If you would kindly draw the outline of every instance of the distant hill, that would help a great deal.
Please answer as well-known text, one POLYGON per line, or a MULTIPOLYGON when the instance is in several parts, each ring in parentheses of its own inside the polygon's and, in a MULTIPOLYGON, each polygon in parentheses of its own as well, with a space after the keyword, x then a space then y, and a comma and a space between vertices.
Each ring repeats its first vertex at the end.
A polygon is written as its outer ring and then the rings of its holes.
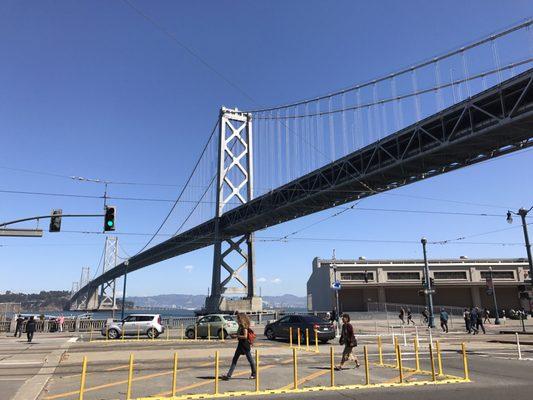
MULTIPOLYGON (((160 307, 170 307, 180 309, 199 309, 204 307, 206 295, 169 294, 162 294, 164 295, 144 296, 136 296, 128 297, 127 300, 133 302, 136 307, 151 307, 155 308, 160 307)), ((306 308, 306 297, 300 297, 289 294, 278 296, 263 296, 264 307, 272 308, 306 308)))
POLYGON ((10 291, 6 291, 5 294, 0 294, 0 303, 5 302, 21 303, 21 311, 33 312, 54 311, 62 310, 64 305, 70 297, 70 292, 66 291, 42 291, 38 293, 32 293, 28 294, 24 293, 14 293, 10 291))

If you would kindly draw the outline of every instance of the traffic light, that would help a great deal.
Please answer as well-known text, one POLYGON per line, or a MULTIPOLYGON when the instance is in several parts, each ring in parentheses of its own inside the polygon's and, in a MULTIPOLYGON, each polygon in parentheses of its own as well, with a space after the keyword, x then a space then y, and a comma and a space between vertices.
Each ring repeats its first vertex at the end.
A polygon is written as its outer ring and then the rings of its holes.
POLYGON ((116 207, 112 206, 105 206, 104 232, 105 231, 115 231, 115 221, 116 207))
POLYGON ((430 283, 430 287, 433 288, 435 287, 434 280, 435 279, 430 277, 429 279, 430 283))
POLYGON ((53 209, 51 213, 51 217, 50 221, 49 232, 59 232, 61 227, 62 209, 53 209))

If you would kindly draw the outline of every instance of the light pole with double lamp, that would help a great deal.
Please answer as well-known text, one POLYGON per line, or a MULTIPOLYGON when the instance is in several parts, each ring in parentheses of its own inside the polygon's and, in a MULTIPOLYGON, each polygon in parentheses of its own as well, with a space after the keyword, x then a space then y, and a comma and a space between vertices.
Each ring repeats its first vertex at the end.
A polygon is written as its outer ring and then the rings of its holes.
MULTIPOLYGON (((527 210, 524 208, 520 208, 517 212, 513 212, 508 210, 506 219, 509 224, 513 223, 512 215, 517 215, 521 217, 521 220, 523 229, 525 245, 528 259, 529 269, 529 278, 527 283, 529 283, 530 287, 533 287, 533 263, 531 250, 531 246, 529 240, 528 230, 527 228, 526 217, 533 208, 533 206, 527 210)), ((533 316, 533 310, 530 306, 530 312, 533 316)))
POLYGON ((426 296, 427 305, 429 310, 429 321, 428 325, 431 329, 435 327, 434 320, 433 297, 434 290, 431 285, 430 275, 426 249, 427 239, 422 237, 421 241, 423 249, 424 264, 424 268, 423 272, 425 283, 425 287, 424 291, 426 296))

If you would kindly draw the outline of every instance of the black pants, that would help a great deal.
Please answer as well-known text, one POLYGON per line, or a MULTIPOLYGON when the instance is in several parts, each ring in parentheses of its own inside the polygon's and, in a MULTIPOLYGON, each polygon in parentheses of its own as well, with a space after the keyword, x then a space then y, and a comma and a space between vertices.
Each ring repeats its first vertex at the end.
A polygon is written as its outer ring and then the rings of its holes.
MULTIPOLYGON (((239 358, 241 354, 241 352, 239 348, 237 348, 237 349, 232 360, 232 363, 228 372, 226 376, 231 377, 236 366, 239 358)), ((251 373, 254 377, 256 374, 256 368, 255 363, 252 357, 250 349, 246 350, 245 351, 245 355, 250 365, 251 369, 251 373)))
POLYGON ((476 330, 479 331, 480 327, 484 334, 486 333, 486 332, 482 321, 483 320, 477 320, 476 325, 476 330))
POLYGON ((18 337, 21 337, 22 331, 22 325, 17 325, 16 328, 14 335, 16 337, 18 333, 18 337))
POLYGON ((471 329, 470 320, 466 319, 465 320, 466 331, 469 333, 471 333, 471 329))
POLYGON ((27 335, 28 342, 31 342, 33 338, 34 333, 33 331, 29 331, 28 330, 27 335))
POLYGON ((441 327, 443 331, 444 332, 448 333, 448 322, 443 320, 441 320, 441 327))

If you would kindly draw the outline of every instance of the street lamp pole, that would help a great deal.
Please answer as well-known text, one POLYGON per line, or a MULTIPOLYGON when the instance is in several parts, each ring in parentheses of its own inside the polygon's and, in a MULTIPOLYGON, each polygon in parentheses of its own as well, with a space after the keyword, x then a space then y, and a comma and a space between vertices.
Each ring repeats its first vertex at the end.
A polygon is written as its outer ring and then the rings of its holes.
POLYGON ((126 291, 127 276, 129 261, 127 260, 124 262, 125 270, 123 285, 122 303, 121 306, 121 320, 124 320, 125 303, 126 291))
POLYGON ((499 313, 498 308, 496 293, 495 285, 493 279, 493 271, 492 267, 489 267, 489 273, 492 289, 493 300, 494 304, 495 312, 495 322, 494 320, 495 325, 500 325, 499 313))
MULTIPOLYGON (((339 305, 339 290, 335 288, 335 292, 336 310, 336 319, 336 335, 340 337, 339 320, 339 312, 340 314, 339 305)), ((333 273, 334 283, 338 283, 337 274, 337 267, 335 253, 335 249, 333 249, 333 254, 332 258, 333 262, 331 265, 333 269, 333 273)))
POLYGON ((426 299, 427 305, 429 309, 429 328, 435 328, 434 319, 433 300, 432 293, 432 289, 430 279, 429 267, 427 259, 426 246, 427 242, 426 238, 422 238, 421 241, 423 247, 424 267, 424 272, 426 295, 426 299))

